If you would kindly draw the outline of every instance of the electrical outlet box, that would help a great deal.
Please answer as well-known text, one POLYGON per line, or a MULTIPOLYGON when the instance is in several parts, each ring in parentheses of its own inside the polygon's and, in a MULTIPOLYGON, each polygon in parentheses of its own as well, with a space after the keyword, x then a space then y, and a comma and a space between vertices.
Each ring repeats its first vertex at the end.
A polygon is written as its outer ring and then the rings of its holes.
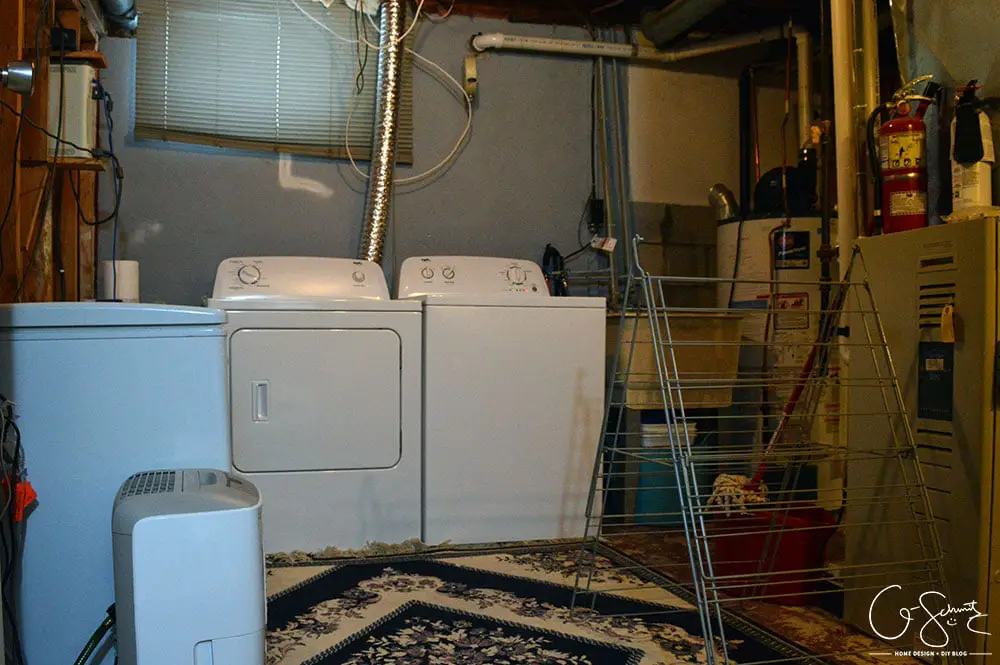
POLYGON ((591 198, 589 203, 588 222, 588 229, 592 234, 599 235, 603 233, 605 226, 605 214, 604 199, 591 198))

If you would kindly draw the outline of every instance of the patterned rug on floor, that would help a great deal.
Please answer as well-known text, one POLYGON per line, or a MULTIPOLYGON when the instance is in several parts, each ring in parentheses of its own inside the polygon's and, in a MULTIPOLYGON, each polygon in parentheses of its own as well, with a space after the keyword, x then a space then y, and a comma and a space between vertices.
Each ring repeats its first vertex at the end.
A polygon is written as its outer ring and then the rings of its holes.
MULTIPOLYGON (((472 551, 269 566, 267 575, 268 599, 267 664, 272 665, 657 665, 706 662, 699 617, 687 591, 663 577, 649 577, 652 587, 624 594, 613 591, 627 581, 607 557, 597 562, 609 572, 595 575, 592 588, 602 591, 593 611, 570 611, 580 545, 528 545, 472 551)), ((728 650, 733 663, 791 659, 791 663, 810 660, 806 654, 767 631, 733 615, 727 623, 728 650)), ((617 557, 610 549, 602 556, 617 557)))

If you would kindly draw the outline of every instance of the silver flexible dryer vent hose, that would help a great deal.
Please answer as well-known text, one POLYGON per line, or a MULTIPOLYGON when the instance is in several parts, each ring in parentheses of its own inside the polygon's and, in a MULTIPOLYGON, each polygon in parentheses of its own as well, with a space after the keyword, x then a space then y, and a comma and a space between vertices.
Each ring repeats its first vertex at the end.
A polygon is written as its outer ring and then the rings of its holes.
POLYGON ((404 46, 402 38, 405 21, 405 7, 402 0, 382 0, 380 11, 380 46, 378 64, 377 95, 371 159, 363 229, 358 258, 381 263, 390 219, 394 169, 397 148, 399 104, 401 95, 404 46))

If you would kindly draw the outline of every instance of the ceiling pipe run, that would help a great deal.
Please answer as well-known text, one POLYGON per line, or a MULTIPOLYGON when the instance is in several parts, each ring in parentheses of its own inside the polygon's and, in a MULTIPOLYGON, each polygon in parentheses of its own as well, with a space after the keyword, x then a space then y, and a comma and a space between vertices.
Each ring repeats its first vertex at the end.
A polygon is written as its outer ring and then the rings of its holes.
POLYGON ((875 0, 861 0, 859 11, 861 12, 860 20, 862 27, 862 61, 864 76, 864 89, 866 117, 874 111, 879 105, 879 91, 880 87, 878 65, 879 59, 878 12, 875 0))
POLYGON ((728 0, 675 0, 667 6, 659 10, 644 13, 641 19, 641 28, 645 36, 658 47, 665 48, 673 41, 686 33, 700 21, 727 4, 728 0))
POLYGON ((381 264, 390 220, 394 170, 398 138, 398 120, 402 81, 404 43, 402 39, 405 20, 405 10, 402 0, 383 0, 380 11, 380 35, 374 131, 363 229, 358 258, 381 264))
POLYGON ((786 34, 784 26, 753 33, 722 39, 703 42, 695 46, 674 50, 662 51, 652 47, 618 43, 521 36, 502 33, 479 34, 472 38, 472 48, 479 53, 488 50, 507 50, 581 56, 618 58, 644 62, 669 63, 783 39, 786 34))

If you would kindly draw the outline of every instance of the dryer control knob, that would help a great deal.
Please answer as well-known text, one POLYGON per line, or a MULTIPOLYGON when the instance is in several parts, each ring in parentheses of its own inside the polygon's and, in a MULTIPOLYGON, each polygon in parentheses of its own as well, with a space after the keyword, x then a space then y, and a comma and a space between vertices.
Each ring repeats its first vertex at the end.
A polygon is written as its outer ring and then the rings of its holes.
POLYGON ((352 275, 353 282, 360 284, 365 282, 366 276, 364 272, 360 271, 355 271, 352 275))
POLYGON ((523 284, 526 279, 526 274, 524 270, 518 267, 513 267, 508 269, 507 274, 507 279, 514 284, 523 284))
POLYGON ((454 279, 455 275, 455 270, 449 267, 442 270, 442 275, 445 279, 450 280, 454 279))
POLYGON ((421 274, 424 278, 429 280, 434 277, 434 271, 431 267, 426 267, 422 269, 421 274))
POLYGON ((242 283, 249 285, 257 284, 261 278, 260 270, 256 266, 250 265, 244 265, 237 271, 237 276, 242 283))

